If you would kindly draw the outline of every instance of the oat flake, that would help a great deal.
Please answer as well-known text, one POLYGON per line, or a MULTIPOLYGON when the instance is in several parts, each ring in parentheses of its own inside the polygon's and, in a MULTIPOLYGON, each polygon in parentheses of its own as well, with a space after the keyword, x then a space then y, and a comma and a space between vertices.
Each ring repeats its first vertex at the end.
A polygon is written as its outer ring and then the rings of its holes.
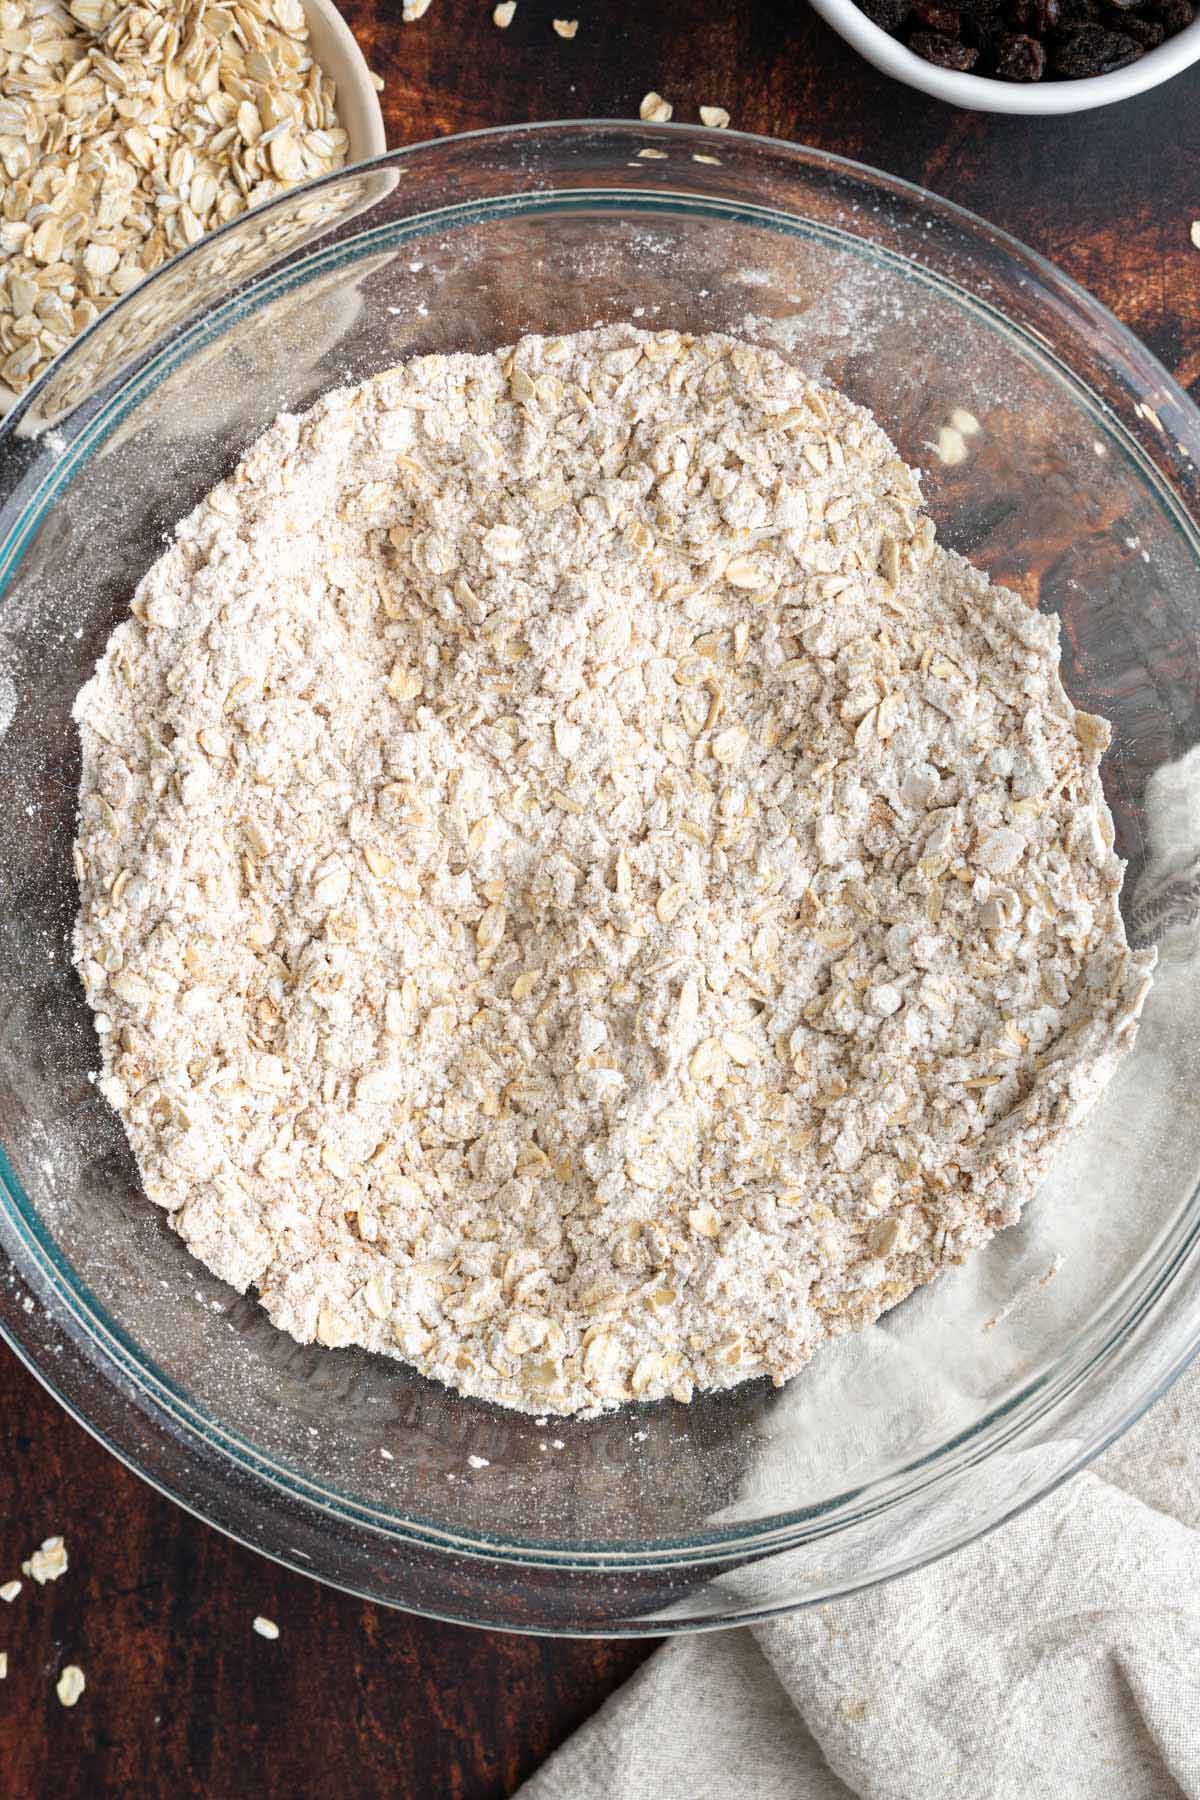
POLYGON ((673 105, 656 92, 652 90, 643 97, 639 105, 639 116, 643 121, 662 123, 669 122, 673 115, 673 105))
POLYGON ((1129 953, 1116 904, 1122 875, 1097 774, 1108 726, 1074 710, 1058 680, 1058 626, 936 544, 915 477, 868 414, 766 349, 619 326, 480 356, 427 356, 275 422, 228 480, 182 522, 75 706, 83 741, 76 955, 104 1049, 102 1091, 123 1116, 150 1195, 201 1259, 301 1341, 367 1345, 472 1394, 549 1415, 793 1374, 828 1336, 863 1325, 1011 1221, 1131 1043, 1153 956, 1129 953))
POLYGON ((40 1548, 33 1553, 30 1559, 22 1564, 22 1572, 31 1577, 40 1585, 59 1579, 68 1569, 68 1556, 61 1536, 55 1536, 45 1539, 40 1548))
POLYGON ((73 1707, 83 1694, 86 1684, 84 1673, 79 1666, 72 1664, 64 1667, 56 1684, 56 1693, 62 1705, 67 1708, 73 1707))

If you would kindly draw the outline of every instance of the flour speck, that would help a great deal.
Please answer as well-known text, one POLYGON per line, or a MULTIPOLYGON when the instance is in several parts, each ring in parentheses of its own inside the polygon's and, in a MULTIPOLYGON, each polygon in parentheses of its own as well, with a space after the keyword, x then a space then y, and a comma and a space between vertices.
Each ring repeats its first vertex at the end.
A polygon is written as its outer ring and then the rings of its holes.
POLYGON ((18 699, 17 689, 11 676, 0 670, 0 739, 7 732, 16 715, 18 699))

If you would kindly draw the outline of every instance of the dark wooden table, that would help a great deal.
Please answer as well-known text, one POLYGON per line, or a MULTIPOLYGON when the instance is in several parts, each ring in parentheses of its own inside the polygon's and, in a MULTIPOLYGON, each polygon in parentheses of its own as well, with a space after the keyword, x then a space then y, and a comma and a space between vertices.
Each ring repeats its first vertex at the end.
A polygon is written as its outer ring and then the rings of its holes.
MULTIPOLYGON (((506 1795, 640 1663, 649 1645, 530 1640, 427 1624, 331 1593, 232 1545, 140 1484, 63 1415, 9 1354, 0 1354, 0 1582, 51 1532, 66 1535, 72 1568, 62 1580, 0 1607, 0 1649, 9 1652, 9 1678, 0 1690, 0 1792, 10 1800, 204 1795, 208 1800, 463 1796, 470 1800, 506 1795), (59 1707, 53 1679, 69 1659, 85 1668, 89 1689, 72 1713, 59 1707), (249 1631, 256 1612, 279 1621, 281 1638, 268 1643, 249 1631)), ((383 98, 391 144, 516 120, 634 114, 643 92, 657 87, 689 121, 701 102, 725 105, 737 126, 816 144, 910 178, 987 216, 1054 259, 1102 298, 1184 382, 1200 388, 1200 253, 1189 241, 1190 222, 1200 215, 1200 67, 1144 98, 1075 119, 1022 122, 954 111, 877 76, 797 0, 556 0, 521 0, 507 33, 491 25, 491 0, 436 0, 420 23, 402 25, 399 0, 346 0, 345 12, 387 85, 383 98), (559 40, 550 26, 555 13, 580 18, 574 41, 559 40)))

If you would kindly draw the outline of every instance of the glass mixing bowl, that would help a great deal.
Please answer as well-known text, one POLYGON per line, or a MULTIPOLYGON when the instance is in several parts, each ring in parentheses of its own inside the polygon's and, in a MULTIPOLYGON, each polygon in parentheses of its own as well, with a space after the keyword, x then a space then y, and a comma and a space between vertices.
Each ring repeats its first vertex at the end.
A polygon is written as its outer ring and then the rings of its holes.
POLYGON ((11 1343, 63 1403, 123 1460, 202 1517, 279 1560, 369 1597, 457 1620, 531 1630, 650 1633, 766 1616, 894 1575, 962 1545, 1045 1493, 1126 1427, 1186 1364, 1200 1331, 1200 1131, 1195 994, 1200 708, 1196 410, 1145 350, 1090 298, 1034 255, 978 220, 905 184, 810 150, 685 127, 584 123, 506 130, 415 146, 288 196, 198 245, 105 315, 12 415, 0 440, 0 794, 0 1139, 0 1322, 11 1343), (834 1344, 780 1393, 760 1382, 683 1407, 670 1402, 585 1421, 536 1420, 456 1397, 389 1360, 295 1344, 195 1263, 142 1192, 119 1124, 92 1087, 97 1042, 69 960, 77 749, 70 704, 166 533, 277 412, 417 352, 472 348, 629 317, 655 327, 722 328, 773 343, 874 409, 908 459, 926 466, 930 505, 945 539, 1063 620, 1064 676, 1075 701, 1115 720, 1105 780, 1129 874, 1124 907, 1133 937, 1161 943, 1161 970, 1135 1054, 1020 1225, 857 1337, 834 1344))

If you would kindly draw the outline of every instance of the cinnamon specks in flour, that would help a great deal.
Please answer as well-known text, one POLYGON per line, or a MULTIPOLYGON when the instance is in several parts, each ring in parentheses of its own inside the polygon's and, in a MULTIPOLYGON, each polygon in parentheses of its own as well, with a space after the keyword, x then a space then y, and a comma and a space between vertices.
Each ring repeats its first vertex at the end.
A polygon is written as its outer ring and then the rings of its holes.
POLYGON ((767 351, 731 340, 612 327, 481 356, 427 356, 275 422, 232 475, 181 524, 76 704, 84 744, 76 956, 101 1037, 104 1093, 123 1116, 149 1192, 197 1256, 299 1339, 387 1352, 468 1393, 548 1414, 792 1374, 828 1335, 860 1326, 1011 1221, 1132 1040, 1152 958, 1128 951, 1116 904, 1122 874, 1097 773, 1108 727, 1071 707, 1058 678, 1057 627, 936 544, 912 473, 868 414, 767 351))

